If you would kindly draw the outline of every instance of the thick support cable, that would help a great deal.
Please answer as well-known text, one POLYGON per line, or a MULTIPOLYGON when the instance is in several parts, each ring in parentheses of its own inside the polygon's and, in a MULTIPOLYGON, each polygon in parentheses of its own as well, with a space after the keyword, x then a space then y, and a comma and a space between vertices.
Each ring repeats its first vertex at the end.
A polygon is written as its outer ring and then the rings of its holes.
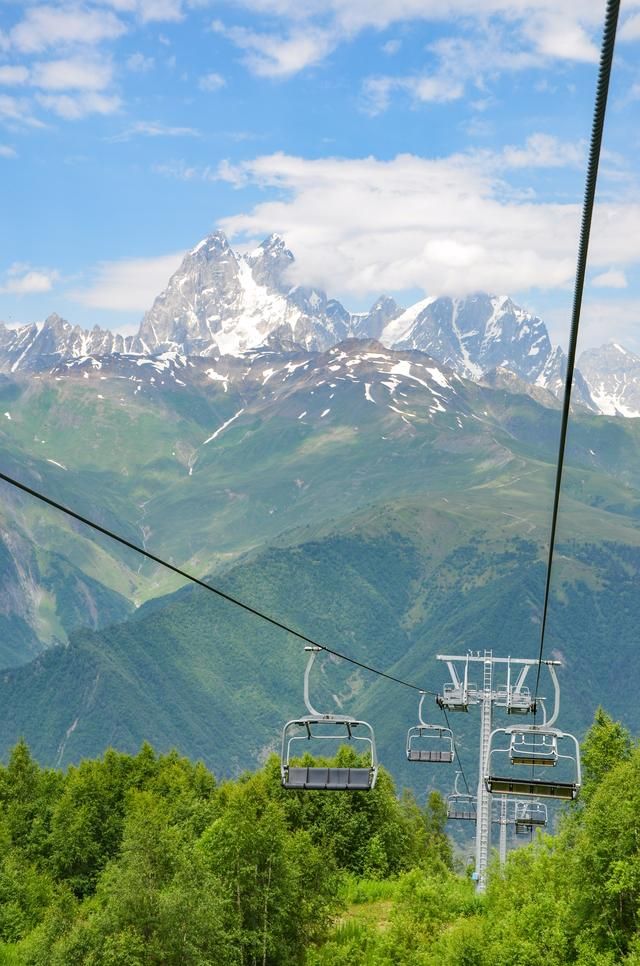
POLYGON ((580 318, 585 280, 590 236, 604 125, 620 4, 620 0, 608 0, 602 42, 587 172, 578 250, 578 254, 564 395, 549 544, 540 635, 539 656, 534 696, 534 701, 537 697, 542 664, 551 580, 566 442, 580 318))

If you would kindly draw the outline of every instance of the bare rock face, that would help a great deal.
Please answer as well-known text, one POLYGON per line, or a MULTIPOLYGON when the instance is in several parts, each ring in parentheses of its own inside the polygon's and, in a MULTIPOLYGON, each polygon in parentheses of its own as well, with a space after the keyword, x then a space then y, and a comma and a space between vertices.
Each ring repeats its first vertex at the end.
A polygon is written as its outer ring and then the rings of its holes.
POLYGON ((71 324, 54 313, 48 317, 42 325, 31 324, 12 329, 0 324, 0 371, 10 372, 21 371, 39 371, 53 367, 68 359, 102 355, 127 351, 128 340, 121 335, 95 327, 90 331, 71 324))
POLYGON ((186 354, 235 354, 264 344, 274 337, 284 341, 292 341, 307 349, 325 350, 348 335, 349 314, 336 300, 329 300, 323 291, 298 287, 290 288, 287 282, 287 270, 293 261, 293 256, 279 236, 273 235, 252 252, 243 255, 234 253, 223 232, 217 232, 202 241, 186 255, 181 266, 171 278, 167 287, 144 317, 139 332, 140 346, 148 352, 177 348, 186 354))
POLYGON ((579 365, 586 381, 595 404, 600 412, 605 414, 632 417, 640 417, 640 357, 625 349, 617 343, 609 343, 597 349, 590 349, 583 352, 579 359, 579 365))

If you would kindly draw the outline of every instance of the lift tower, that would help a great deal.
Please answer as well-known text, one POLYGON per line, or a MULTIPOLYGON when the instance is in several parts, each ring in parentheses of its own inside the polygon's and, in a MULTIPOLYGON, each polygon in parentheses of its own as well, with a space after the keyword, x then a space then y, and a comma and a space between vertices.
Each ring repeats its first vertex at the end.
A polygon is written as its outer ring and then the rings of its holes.
MULTIPOLYGON (((477 795, 476 846, 476 870, 478 891, 484 891, 491 844, 492 806, 492 797, 485 780, 488 769, 494 707, 504 708, 509 715, 526 715, 536 711, 535 701, 525 682, 529 669, 539 665, 539 660, 494 657, 491 649, 483 652, 470 652, 465 655, 437 655, 437 659, 446 663, 450 676, 450 682, 444 685, 443 691, 436 699, 439 706, 445 710, 455 712, 468 712, 471 706, 479 705, 480 709, 479 776, 477 795), (481 664, 482 682, 481 686, 469 679, 469 668, 481 664), (494 680, 494 668, 501 675, 497 686, 494 680)), ((560 661, 543 661, 549 667, 560 665, 560 661)))

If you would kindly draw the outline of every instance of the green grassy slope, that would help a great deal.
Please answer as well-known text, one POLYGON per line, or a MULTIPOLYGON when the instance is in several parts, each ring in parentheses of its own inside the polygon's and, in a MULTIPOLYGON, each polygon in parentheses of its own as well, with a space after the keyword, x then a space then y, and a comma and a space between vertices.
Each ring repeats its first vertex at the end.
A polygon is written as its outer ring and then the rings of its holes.
MULTIPOLYGON (((373 506, 313 539, 269 549, 229 571, 222 581, 224 588, 338 649, 434 690, 443 683, 443 670, 433 658, 438 651, 493 648, 495 653, 535 657, 543 576, 541 526, 529 533, 530 522, 515 523, 508 514, 523 507, 507 500, 492 511, 450 499, 443 509, 425 509, 416 501, 373 506)), ((96 753, 110 744, 131 751, 146 737, 163 750, 174 745, 187 754, 202 758, 220 774, 238 772, 277 747, 280 727, 287 717, 302 712, 303 646, 202 591, 183 591, 127 623, 98 634, 75 634, 69 647, 47 653, 28 666, 2 676, 0 695, 5 711, 0 728, 0 745, 6 749, 23 734, 43 762, 63 763, 96 753)), ((604 702, 637 728, 635 708, 620 691, 620 680, 628 679, 640 609, 635 589, 640 562, 640 536, 634 528, 623 529, 616 514, 581 506, 580 528, 560 546, 549 629, 548 654, 563 657, 564 727, 584 729, 597 703, 604 702), (593 542, 592 532, 607 529, 611 518, 613 540, 593 542)), ((453 772, 407 765, 403 760, 404 737, 417 712, 417 695, 345 664, 324 659, 313 683, 313 701, 319 708, 337 707, 367 716, 377 727, 381 757, 398 779, 422 793, 427 785, 452 785, 453 772)), ((473 716, 455 716, 465 768, 471 775, 476 758, 473 716)), ((568 499, 567 519, 574 511, 568 499)))

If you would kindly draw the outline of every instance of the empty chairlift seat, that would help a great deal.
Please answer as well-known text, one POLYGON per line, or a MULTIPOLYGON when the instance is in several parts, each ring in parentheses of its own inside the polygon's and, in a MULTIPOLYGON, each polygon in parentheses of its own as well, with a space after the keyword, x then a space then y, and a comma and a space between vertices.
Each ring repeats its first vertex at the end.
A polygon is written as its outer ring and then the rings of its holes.
POLYGON ((572 800, 576 798, 581 784, 580 754, 578 741, 574 736, 554 728, 533 726, 528 729, 511 727, 493 730, 485 766, 485 784, 490 793, 572 800), (540 765, 545 769, 560 765, 560 774, 557 779, 535 773, 540 765), (522 775, 522 765, 530 766, 529 774, 522 775), (560 749, 568 749, 566 753, 560 749))
POLYGON ((470 821, 475 821, 477 817, 477 800, 474 796, 462 794, 454 794, 447 797, 447 820, 470 821))
POLYGON ((288 766, 283 786, 289 789, 309 790, 366 791, 372 787, 372 770, 368 768, 328 768, 311 766, 307 767, 297 766, 288 766))
POLYGON ((530 766, 555 766, 558 761, 558 743, 556 734, 542 731, 527 730, 515 731, 511 734, 510 753, 512 764, 530 766))
POLYGON ((306 651, 310 652, 304 679, 304 698, 309 714, 287 722, 283 729, 281 751, 281 783, 284 788, 292 790, 343 791, 368 791, 374 788, 378 772, 375 736, 371 725, 365 721, 344 715, 318 713, 309 701, 309 676, 318 648, 306 647, 306 651), (299 760, 304 752, 325 756, 330 749, 330 759, 342 744, 356 748, 366 754, 367 764, 354 767, 336 767, 330 763, 308 763, 299 760))
POLYGON ((519 801, 515 803, 515 828, 516 834, 525 834, 538 827, 546 827, 548 818, 547 808, 545 804, 537 801, 531 802, 519 801))
POLYGON ((421 691, 418 713, 419 724, 410 728, 407 733, 406 746, 406 756, 408 761, 412 762, 435 763, 453 763, 455 756, 453 733, 449 728, 425 722, 423 718, 423 709, 426 693, 421 691))
POLYGON ((283 731, 281 765, 281 779, 284 788, 298 790, 348 791, 369 791, 375 786, 378 769, 373 729, 367 722, 344 716, 320 715, 301 718, 287 722, 283 731), (296 752, 300 753, 300 742, 311 742, 324 752, 328 748, 351 743, 367 752, 371 764, 361 767, 334 767, 330 765, 306 765, 296 760, 296 752))
POLYGON ((476 821, 477 813, 477 798, 468 792, 460 792, 459 783, 463 773, 459 770, 456 774, 453 793, 447 797, 447 819, 451 820, 470 821, 476 821))
POLYGON ((407 735, 406 752, 407 760, 413 762, 438 763, 453 763, 455 756, 453 735, 450 729, 434 725, 419 725, 410 728, 407 735))

